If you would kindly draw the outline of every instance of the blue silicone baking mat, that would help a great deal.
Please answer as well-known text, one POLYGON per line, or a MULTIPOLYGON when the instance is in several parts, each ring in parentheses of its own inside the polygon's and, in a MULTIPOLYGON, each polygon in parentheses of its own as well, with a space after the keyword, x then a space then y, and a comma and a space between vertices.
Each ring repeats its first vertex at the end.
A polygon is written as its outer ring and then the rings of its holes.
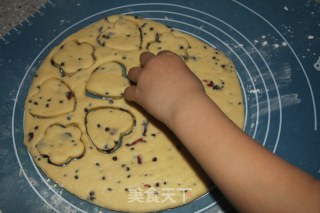
MULTIPOLYGON (((263 0, 259 1, 251 0, 203 0, 189 1, 177 0, 155 1, 111 0, 107 1, 99 0, 74 0, 70 1, 52 0, 44 4, 37 12, 0 39, 0 69, 1 75, 0 94, 1 105, 0 112, 1 117, 0 128, 0 161, 1 165, 0 176, 0 212, 110 212, 108 210, 79 199, 58 186, 36 167, 23 144, 23 123, 24 103, 32 78, 42 61, 51 49, 66 37, 87 25, 112 14, 131 14, 158 21, 171 26, 176 29, 190 34, 225 52, 236 65, 245 98, 246 114, 245 131, 272 152, 314 176, 320 179, 320 135, 319 131, 320 97, 320 3, 312 0, 281 0, 273 1, 263 0)), ((210 193, 187 205, 166 211, 169 212, 205 212, 234 211, 217 189, 213 189, 210 193)))

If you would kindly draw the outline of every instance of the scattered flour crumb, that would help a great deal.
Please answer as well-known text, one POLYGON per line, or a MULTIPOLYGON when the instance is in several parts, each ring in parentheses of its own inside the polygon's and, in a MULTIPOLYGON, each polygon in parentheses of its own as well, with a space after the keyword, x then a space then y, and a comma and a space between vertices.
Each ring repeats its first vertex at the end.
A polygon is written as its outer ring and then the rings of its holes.
POLYGON ((267 37, 264 35, 262 35, 261 38, 264 39, 267 37))
POLYGON ((248 92, 251 94, 256 94, 261 93, 261 90, 259 89, 253 89, 248 92))
POLYGON ((281 45, 277 44, 274 44, 272 46, 275 48, 277 48, 281 45))
POLYGON ((265 46, 269 43, 267 41, 263 41, 262 44, 262 46, 265 46))
MULTIPOLYGON (((25 174, 23 174, 23 170, 20 166, 19 175, 19 177, 21 177, 25 174)), ((0 211, 0 213, 1 213, 1 212, 0 211)))
POLYGON ((61 21, 60 19, 59 25, 62 25, 67 21, 63 19, 61 21))
POLYGON ((289 45, 285 42, 282 42, 281 44, 282 46, 286 46, 289 45))
MULTIPOLYGON (((320 71, 320 55, 318 59, 314 64, 314 68, 318 71, 320 71)), ((320 170, 319 168, 319 172, 320 174, 320 170)))
POLYGON ((31 178, 29 178, 29 182, 34 186, 38 186, 39 185, 37 181, 35 179, 31 178))
POLYGON ((287 11, 289 10, 287 6, 284 6, 283 9, 287 11))
POLYGON ((258 40, 254 40, 254 43, 259 43, 259 41, 258 40))
POLYGON ((312 40, 310 39, 314 39, 314 36, 312 35, 308 35, 307 39, 312 40))

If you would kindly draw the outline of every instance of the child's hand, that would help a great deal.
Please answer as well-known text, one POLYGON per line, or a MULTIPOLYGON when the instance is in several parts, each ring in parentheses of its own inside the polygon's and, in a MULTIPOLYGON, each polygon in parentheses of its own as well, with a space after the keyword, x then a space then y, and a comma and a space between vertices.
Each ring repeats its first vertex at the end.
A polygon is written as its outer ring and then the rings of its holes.
POLYGON ((130 101, 135 101, 150 113, 169 127, 180 140, 232 204, 241 212, 320 212, 320 182, 309 175, 291 165, 265 149, 245 134, 229 119, 225 115, 206 95, 202 84, 198 78, 193 74, 180 57, 170 52, 166 51, 160 53, 156 56, 150 53, 144 53, 140 56, 141 68, 132 68, 129 72, 129 78, 137 84, 129 87, 125 90, 125 98, 130 101))
POLYGON ((202 83, 191 71, 180 57, 173 53, 168 51, 162 51, 156 56, 148 51, 141 54, 140 59, 141 67, 135 67, 129 70, 128 77, 136 84, 125 89, 124 98, 129 101, 133 101, 139 104, 151 114, 161 121, 170 126, 172 119, 184 104, 190 103, 191 100, 196 100, 195 97, 203 96, 205 93, 202 83))

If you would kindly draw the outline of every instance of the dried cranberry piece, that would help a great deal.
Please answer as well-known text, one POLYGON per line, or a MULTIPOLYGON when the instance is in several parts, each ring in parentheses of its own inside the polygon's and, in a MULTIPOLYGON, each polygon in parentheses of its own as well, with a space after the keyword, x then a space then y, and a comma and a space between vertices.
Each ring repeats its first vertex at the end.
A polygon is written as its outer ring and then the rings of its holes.
POLYGON ((143 139, 145 138, 140 138, 136 140, 129 144, 127 142, 126 146, 129 146, 127 147, 135 145, 141 142, 147 142, 143 139))
POLYGON ((142 157, 143 156, 139 155, 138 154, 137 159, 138 164, 142 164, 142 157))
POLYGON ((66 98, 69 100, 71 100, 74 96, 73 92, 72 91, 68 91, 66 94, 66 98))
POLYGON ((33 138, 34 137, 34 133, 33 132, 29 132, 28 135, 28 141, 30 142, 33 138))

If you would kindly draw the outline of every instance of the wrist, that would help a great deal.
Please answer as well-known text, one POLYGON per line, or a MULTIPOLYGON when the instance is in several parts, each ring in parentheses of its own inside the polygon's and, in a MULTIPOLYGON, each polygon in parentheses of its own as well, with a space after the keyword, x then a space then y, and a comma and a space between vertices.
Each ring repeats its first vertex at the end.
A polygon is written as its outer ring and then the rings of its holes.
POLYGON ((176 102, 175 106, 173 107, 172 112, 169 117, 165 122, 165 123, 168 127, 174 131, 176 129, 181 127, 183 123, 187 122, 188 118, 192 117, 196 117, 198 112, 202 108, 204 104, 207 104, 209 100, 211 102, 210 98, 204 93, 194 92, 195 93, 190 93, 187 95, 181 96, 176 102))

